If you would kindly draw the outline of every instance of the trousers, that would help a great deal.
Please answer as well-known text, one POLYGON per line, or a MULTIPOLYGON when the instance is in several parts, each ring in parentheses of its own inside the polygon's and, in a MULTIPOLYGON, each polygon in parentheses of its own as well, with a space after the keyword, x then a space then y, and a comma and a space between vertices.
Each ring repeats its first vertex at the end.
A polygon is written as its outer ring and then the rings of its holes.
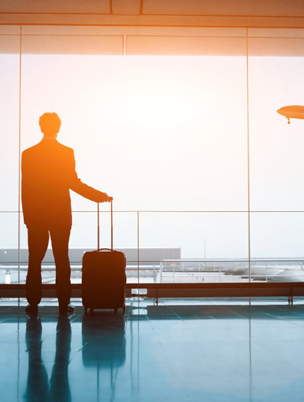
POLYGON ((69 305, 71 294, 71 288, 70 277, 71 271, 68 253, 68 249, 71 227, 67 226, 41 227, 33 226, 28 228, 28 244, 29 256, 28 271, 26 281, 26 296, 29 304, 39 304, 42 296, 42 288, 41 265, 47 249, 49 241, 49 237, 51 237, 52 247, 56 269, 56 291, 58 300, 60 305, 69 305))

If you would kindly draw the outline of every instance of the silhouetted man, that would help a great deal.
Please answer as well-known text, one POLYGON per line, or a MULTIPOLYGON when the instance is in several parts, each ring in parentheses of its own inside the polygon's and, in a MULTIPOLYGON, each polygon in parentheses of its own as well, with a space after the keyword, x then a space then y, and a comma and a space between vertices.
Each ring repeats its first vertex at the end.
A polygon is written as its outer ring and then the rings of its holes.
POLYGON ((27 313, 37 313, 42 294, 41 283, 41 264, 47 249, 50 235, 56 268, 56 287, 60 313, 66 313, 72 311, 73 307, 69 305, 71 293, 70 276, 70 264, 68 254, 68 246, 72 222, 70 189, 86 198, 96 202, 106 202, 112 200, 107 194, 92 188, 81 182, 75 170, 75 160, 73 150, 59 143, 56 139, 61 125, 61 121, 56 113, 46 113, 39 118, 39 125, 44 136, 41 142, 34 146, 25 150, 22 155, 22 200, 24 221, 28 229, 29 264, 26 282, 26 293, 29 304, 26 308, 27 313))

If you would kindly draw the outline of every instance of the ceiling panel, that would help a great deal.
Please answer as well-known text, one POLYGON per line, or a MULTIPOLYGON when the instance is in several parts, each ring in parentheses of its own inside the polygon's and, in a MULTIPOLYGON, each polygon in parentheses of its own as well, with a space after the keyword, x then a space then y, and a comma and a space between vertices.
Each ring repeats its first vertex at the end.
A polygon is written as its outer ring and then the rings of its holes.
POLYGON ((297 28, 304 27, 304 0, 0 0, 0 24, 41 25, 100 26, 143 27, 147 26, 156 27, 234 27, 297 28))
POLYGON ((22 52, 26 54, 89 54, 116 55, 123 55, 124 51, 124 41, 123 36, 44 36, 33 36, 27 35, 23 37, 22 44, 22 52))
POLYGON ((212 27, 143 27, 139 27, 133 28, 133 32, 127 32, 127 27, 125 28, 126 34, 156 36, 189 36, 196 37, 194 36, 213 37, 246 37, 246 28, 234 28, 212 27))
MULTIPOLYGON (((22 33, 26 35, 28 34, 37 35, 76 35, 78 36, 83 35, 87 36, 94 35, 125 35, 164 36, 198 36, 239 37, 246 37, 246 29, 242 28, 209 28, 191 27, 187 28, 183 27, 138 27, 126 26, 128 27, 120 26, 52 26, 48 25, 42 26, 36 25, 22 26, 22 33)), ((20 27, 16 26, 17 27, 10 27, 16 30, 12 32, 19 33, 20 31, 20 27)), ((1 32, 1 24, 0 26, 0 34, 1 32)))
POLYGON ((304 17, 264 17, 234 16, 212 16, 162 15, 142 15, 82 13, 43 14, 25 13, 0 13, 0 25, 21 25, 26 26, 43 25, 80 26, 121 27, 125 28, 132 27, 136 29, 138 27, 162 27, 195 28, 216 27, 237 28, 250 27, 255 28, 259 27, 272 28, 304 28, 304 17))
POLYGON ((248 16, 304 16, 304 0, 235 0, 231 1, 227 0, 143 0, 143 14, 179 15, 207 15, 248 16))
POLYGON ((249 28, 248 33, 249 37, 263 37, 268 38, 266 37, 286 38, 304 38, 304 29, 279 29, 253 28, 249 28))
POLYGON ((4 25, 0 25, 0 35, 8 34, 6 35, 13 34, 19 34, 20 32, 20 27, 18 26, 12 26, 4 25))
POLYGON ((17 35, 0 35, 0 54, 12 54, 19 53, 20 47, 20 37, 17 35))
POLYGON ((137 15, 140 13, 141 1, 142 0, 112 0, 112 10, 113 14, 133 14, 137 15))
POLYGON ((152 36, 127 36, 127 42, 126 51, 128 55, 232 55, 237 56, 246 54, 246 38, 230 38, 208 37, 174 37, 152 36))
POLYGON ((250 38, 249 41, 249 56, 264 56, 293 57, 304 57, 304 38, 250 38))
POLYGON ((41 0, 0 0, 0 12, 13 13, 110 13, 110 0, 41 0))

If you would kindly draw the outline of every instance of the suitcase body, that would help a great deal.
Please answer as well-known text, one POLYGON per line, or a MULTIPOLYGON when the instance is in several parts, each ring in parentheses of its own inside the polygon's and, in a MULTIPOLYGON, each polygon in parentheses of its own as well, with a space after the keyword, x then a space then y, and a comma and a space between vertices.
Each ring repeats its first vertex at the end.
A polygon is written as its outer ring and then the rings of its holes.
POLYGON ((125 309, 126 275, 125 273, 126 263, 125 255, 121 252, 108 249, 103 249, 85 253, 83 257, 82 278, 82 299, 85 310, 89 308, 93 311, 95 309, 109 309, 113 308, 116 312, 120 308, 125 309))
POLYGON ((92 313, 96 309, 114 309, 115 313, 120 307, 125 311, 126 276, 126 260, 125 255, 121 252, 113 250, 113 207, 111 202, 111 249, 100 249, 99 244, 99 203, 97 211, 98 215, 97 247, 97 251, 86 252, 83 257, 82 264, 82 302, 86 312, 89 307, 92 313))

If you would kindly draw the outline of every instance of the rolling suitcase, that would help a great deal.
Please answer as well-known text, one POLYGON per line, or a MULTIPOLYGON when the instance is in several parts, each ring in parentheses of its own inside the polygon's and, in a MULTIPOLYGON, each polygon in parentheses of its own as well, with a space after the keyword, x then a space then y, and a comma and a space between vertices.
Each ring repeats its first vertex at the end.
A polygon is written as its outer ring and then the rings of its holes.
POLYGON ((85 253, 82 262, 82 302, 86 312, 90 308, 91 313, 96 309, 113 309, 116 313, 120 307, 125 311, 126 274, 125 272, 126 264, 125 255, 121 252, 113 250, 113 205, 111 200, 111 249, 99 249, 99 203, 98 206, 98 230, 97 234, 98 238, 97 242, 98 246, 97 250, 85 253))

